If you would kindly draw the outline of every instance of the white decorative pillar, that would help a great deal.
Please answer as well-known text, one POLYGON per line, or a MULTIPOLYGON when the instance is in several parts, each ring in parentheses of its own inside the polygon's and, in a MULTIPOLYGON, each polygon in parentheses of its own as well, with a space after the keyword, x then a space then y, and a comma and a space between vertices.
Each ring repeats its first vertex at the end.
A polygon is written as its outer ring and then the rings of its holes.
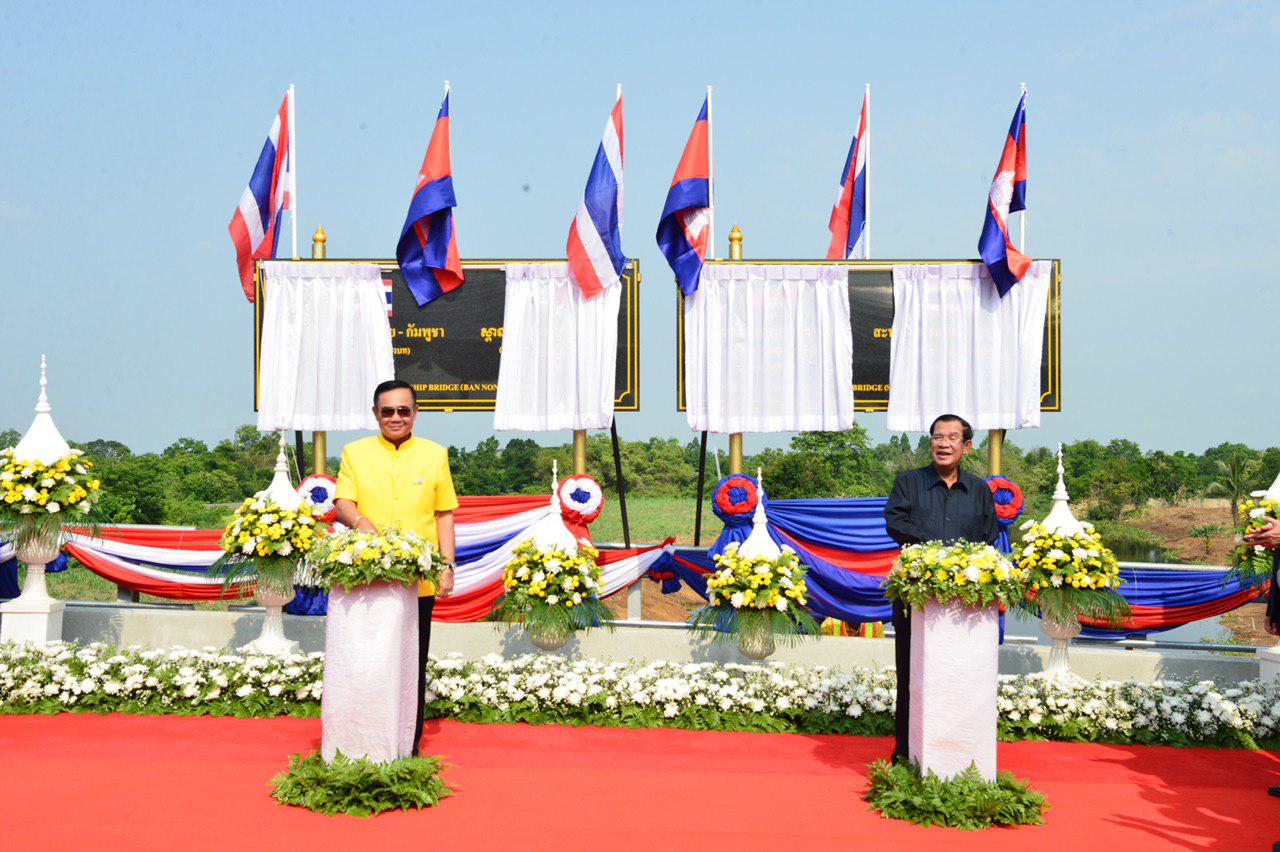
POLYGON ((996 605, 979 610, 953 602, 946 604, 931 603, 912 611, 909 728, 910 759, 924 772, 931 771, 945 780, 974 765, 983 778, 990 781, 996 778, 998 625, 998 611, 996 605))
MULTIPOLYGON (((275 577, 265 580, 260 573, 255 584, 255 597, 264 606, 264 621, 259 637, 242 648, 246 652, 276 655, 296 654, 300 649, 299 643, 287 639, 284 634, 282 607, 296 595, 292 574, 284 582, 275 577)), ((271 499, 283 509, 296 510, 303 500, 289 479, 285 437, 283 430, 279 437, 279 449, 272 481, 261 494, 271 499)))
MULTIPOLYGON (((19 597, 0 605, 0 642, 29 642, 42 645, 61 639, 64 603, 48 596, 45 580, 45 565, 57 557, 61 542, 61 530, 55 528, 43 536, 17 542, 17 558, 28 566, 22 593, 19 597)), ((40 392, 34 410, 36 415, 26 434, 14 449, 14 458, 21 461, 38 461, 46 465, 55 463, 71 453, 71 449, 53 422, 47 392, 46 358, 41 356, 40 392)))

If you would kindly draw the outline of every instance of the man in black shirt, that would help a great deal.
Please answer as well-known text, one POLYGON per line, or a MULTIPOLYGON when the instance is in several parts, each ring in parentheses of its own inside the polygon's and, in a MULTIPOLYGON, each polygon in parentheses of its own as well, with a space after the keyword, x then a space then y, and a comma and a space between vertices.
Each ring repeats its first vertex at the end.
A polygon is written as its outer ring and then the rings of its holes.
MULTIPOLYGON (((885 508, 886 527, 889 535, 901 546, 935 540, 995 543, 999 529, 992 495, 986 483, 980 478, 960 469, 961 458, 972 448, 973 430, 969 423, 959 416, 947 414, 937 418, 930 427, 931 465, 901 473, 896 478, 885 508)), ((892 623, 895 630, 895 658, 897 678, 897 698, 895 716, 895 745, 891 759, 896 763, 909 763, 908 733, 910 686, 911 634, 910 613, 901 602, 894 601, 892 623)))

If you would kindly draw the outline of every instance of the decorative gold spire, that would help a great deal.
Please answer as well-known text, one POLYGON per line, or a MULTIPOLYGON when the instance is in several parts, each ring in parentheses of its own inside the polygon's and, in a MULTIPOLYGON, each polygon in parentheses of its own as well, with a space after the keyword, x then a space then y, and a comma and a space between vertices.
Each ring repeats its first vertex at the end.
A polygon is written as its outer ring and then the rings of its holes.
POLYGON ((326 247, 327 237, 322 226, 318 226, 313 235, 312 250, 312 259, 324 259, 326 256, 326 247))
POLYGON ((736 222, 732 227, 728 237, 729 241, 729 256, 730 260, 742 260, 742 246, 743 234, 736 222))

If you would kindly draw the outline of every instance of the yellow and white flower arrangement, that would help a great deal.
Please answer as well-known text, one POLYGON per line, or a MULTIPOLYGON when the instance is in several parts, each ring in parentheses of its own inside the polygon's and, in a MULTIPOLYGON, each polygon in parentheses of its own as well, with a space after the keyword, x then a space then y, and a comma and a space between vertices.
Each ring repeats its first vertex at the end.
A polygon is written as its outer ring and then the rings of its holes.
POLYGON ((265 491, 243 501, 236 509, 219 542, 226 554, 210 566, 210 573, 223 575, 224 587, 256 577, 257 586, 282 591, 291 589, 297 565, 313 547, 317 533, 312 504, 304 499, 296 508, 283 507, 265 491))
POLYGON ((1066 535, 1045 527, 1041 522, 1029 521, 1022 525, 1021 545, 1014 554, 1019 566, 1027 572, 1029 595, 1045 618, 1066 624, 1082 616, 1114 622, 1128 615, 1128 604, 1115 590, 1122 584, 1119 565, 1114 555, 1104 544, 1101 536, 1090 523, 1081 523, 1079 531, 1066 535))
POLYGON ((1235 572, 1251 577, 1261 579, 1269 578, 1273 571, 1273 556, 1272 552, 1260 546, 1247 544, 1244 540, 1244 535, 1258 530, 1280 517, 1280 501, 1260 496, 1246 498, 1237 506, 1237 525, 1233 531, 1236 536, 1236 544, 1233 551, 1233 563, 1235 572))
POLYGON ((722 552, 714 556, 715 569, 707 578, 707 605, 694 612, 689 619, 690 625, 696 629, 717 631, 717 638, 727 639, 736 636, 740 645, 749 648, 758 646, 771 650, 773 638, 818 635, 818 624, 808 610, 806 567, 792 548, 783 544, 777 557, 743 556, 737 542, 726 545, 722 552))
POLYGON ((903 601, 910 608, 921 608, 932 602, 945 603, 956 601, 971 607, 983 608, 999 602, 1008 605, 1022 602, 1027 586, 1027 571, 1013 563, 995 547, 985 543, 932 541, 904 547, 886 579, 886 597, 903 601))
POLYGON ((73 517, 91 525, 93 508, 100 493, 100 482, 92 473, 93 463, 84 457, 82 451, 75 449, 51 464, 16 458, 13 447, 0 449, 0 531, 11 534, 19 548, 35 540, 55 537, 66 517, 73 517))
POLYGON ((600 600, 602 577, 598 561, 598 551, 585 540, 578 542, 576 554, 557 546, 540 547, 531 539, 522 542, 513 549, 513 557, 503 570, 504 595, 496 602, 490 617, 493 621, 519 623, 530 633, 559 637, 566 637, 576 631, 609 624, 613 616, 600 600))
POLYGON ((327 588, 340 587, 348 589, 377 582, 404 584, 421 581, 436 582, 446 562, 436 546, 420 535, 393 527, 373 532, 348 529, 320 537, 308 555, 307 566, 317 585, 327 588))

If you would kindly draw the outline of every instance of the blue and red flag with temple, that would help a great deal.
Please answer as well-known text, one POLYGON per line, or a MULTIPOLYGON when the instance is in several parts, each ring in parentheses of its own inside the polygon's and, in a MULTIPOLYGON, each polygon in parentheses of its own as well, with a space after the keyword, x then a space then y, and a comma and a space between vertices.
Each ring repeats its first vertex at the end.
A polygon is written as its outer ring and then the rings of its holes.
POLYGON ((708 102, 704 100, 672 180, 656 233, 657 244, 672 268, 681 291, 687 296, 692 295, 697 289, 710 235, 711 178, 710 171, 710 131, 708 117, 708 102))
POLYGON ((990 190, 984 224, 978 247, 980 255, 1002 297, 1023 278, 1031 264, 1031 258, 1014 248, 1009 236, 1008 218, 1011 213, 1026 210, 1027 163, 1026 158, 1026 95, 1024 91, 1015 111, 990 190))
POLYGON ((462 285, 464 276, 457 247, 453 210, 457 203, 452 182, 449 123, 449 95, 445 94, 416 184, 396 251, 397 260, 406 283, 419 305, 423 306, 462 285))

